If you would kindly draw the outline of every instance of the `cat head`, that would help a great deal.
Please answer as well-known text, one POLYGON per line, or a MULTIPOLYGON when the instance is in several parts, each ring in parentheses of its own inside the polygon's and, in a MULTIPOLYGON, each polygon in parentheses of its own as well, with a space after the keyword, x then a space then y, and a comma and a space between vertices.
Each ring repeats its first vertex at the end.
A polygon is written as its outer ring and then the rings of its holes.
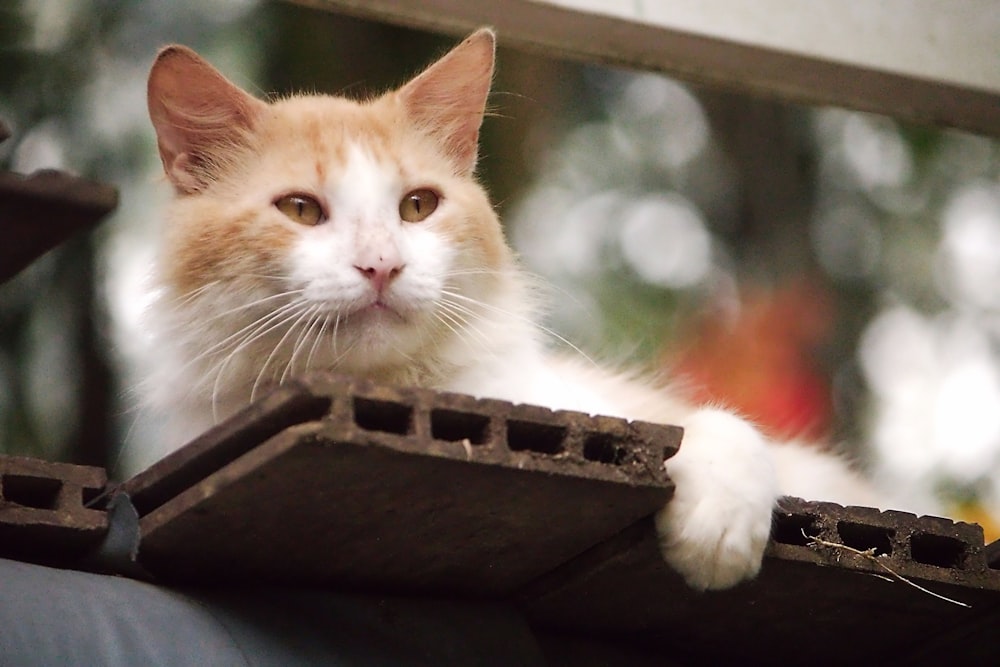
POLYGON ((187 47, 172 46, 160 51, 149 76, 148 101, 164 171, 174 190, 158 271, 160 289, 185 326, 198 325, 204 357, 231 360, 237 354, 259 358, 256 378, 305 369, 305 357, 323 359, 322 366, 363 372, 388 364, 405 364, 459 332, 483 310, 513 261, 487 196, 474 177, 478 140, 494 65, 494 34, 483 28, 400 88, 364 102, 328 95, 294 95, 268 103, 240 89, 187 47))

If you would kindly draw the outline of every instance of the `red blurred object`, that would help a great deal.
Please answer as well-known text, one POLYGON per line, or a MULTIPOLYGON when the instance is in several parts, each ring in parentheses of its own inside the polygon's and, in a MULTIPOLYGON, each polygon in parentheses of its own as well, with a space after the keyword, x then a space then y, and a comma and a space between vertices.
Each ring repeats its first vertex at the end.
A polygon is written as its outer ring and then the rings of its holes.
POLYGON ((825 290, 804 279, 772 290, 753 289, 747 292, 735 306, 717 307, 696 319, 695 324, 673 345, 677 354, 664 358, 673 376, 688 383, 694 399, 700 402, 715 402, 736 410, 756 423, 768 434, 775 437, 800 437, 821 441, 828 433, 832 418, 832 406, 829 382, 816 361, 814 351, 830 337, 833 322, 830 301, 825 290))

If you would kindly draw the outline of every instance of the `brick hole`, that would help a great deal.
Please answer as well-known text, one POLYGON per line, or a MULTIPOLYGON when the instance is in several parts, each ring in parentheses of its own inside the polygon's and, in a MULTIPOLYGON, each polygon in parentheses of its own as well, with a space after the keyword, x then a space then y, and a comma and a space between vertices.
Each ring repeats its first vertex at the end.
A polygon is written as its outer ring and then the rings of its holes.
POLYGON ((84 488, 82 491, 82 498, 84 506, 89 506, 103 494, 105 489, 103 488, 84 488))
POLYGON ((370 431, 376 431, 402 435, 408 435, 411 430, 413 407, 394 402, 356 397, 354 401, 354 419, 356 424, 363 429, 370 431))
POLYGON ((433 409, 430 414, 432 438, 436 439, 455 442, 465 440, 474 445, 484 444, 488 438, 489 418, 483 415, 444 409, 433 409))
POLYGON ((808 546, 811 538, 818 537, 820 530, 817 524, 817 517, 812 515, 803 515, 797 514, 789 515, 775 512, 772 534, 772 539, 777 543, 801 546, 808 546))
POLYGON ((913 560, 920 563, 944 568, 959 569, 964 567, 967 547, 964 542, 950 537, 930 534, 916 533, 911 536, 911 556, 913 560))
POLYGON ((617 466, 624 462, 628 454, 627 449, 620 445, 620 438, 604 433, 588 433, 583 443, 583 455, 586 460, 617 466))
POLYGON ((524 421, 510 420, 507 425, 508 435, 508 446, 513 451, 522 451, 526 450, 548 455, 556 455, 564 452, 564 442, 566 435, 566 427, 524 421))
POLYGON ((874 556, 892 555, 892 545, 891 540, 895 532, 890 529, 850 522, 840 521, 837 525, 837 531, 844 545, 863 551, 874 548, 874 556))
POLYGON ((58 497, 63 485, 61 480, 48 478, 17 475, 3 475, 2 480, 2 496, 7 501, 25 507, 37 509, 51 510, 58 508, 58 497))

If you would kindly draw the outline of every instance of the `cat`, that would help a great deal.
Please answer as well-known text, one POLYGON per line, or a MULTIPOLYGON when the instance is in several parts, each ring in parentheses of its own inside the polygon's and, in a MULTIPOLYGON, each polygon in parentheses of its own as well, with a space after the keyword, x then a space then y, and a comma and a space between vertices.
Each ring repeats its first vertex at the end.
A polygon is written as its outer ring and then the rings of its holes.
POLYGON ((773 506, 781 494, 872 506, 876 498, 841 460, 808 447, 768 443, 754 425, 721 407, 689 405, 679 392, 580 359, 549 353, 537 321, 535 297, 508 244, 486 192, 476 179, 478 143, 494 67, 495 35, 481 28, 399 89, 362 102, 328 95, 297 95, 266 102, 244 92, 186 46, 170 46, 159 52, 148 78, 148 102, 162 164, 173 191, 152 283, 155 297, 147 315, 155 368, 145 390, 146 407, 167 416, 170 446, 178 446, 291 376, 320 368, 394 384, 427 387, 562 409, 681 425, 685 430, 681 450, 665 464, 676 494, 655 518, 664 559, 695 589, 725 589, 757 574, 769 536, 773 506))

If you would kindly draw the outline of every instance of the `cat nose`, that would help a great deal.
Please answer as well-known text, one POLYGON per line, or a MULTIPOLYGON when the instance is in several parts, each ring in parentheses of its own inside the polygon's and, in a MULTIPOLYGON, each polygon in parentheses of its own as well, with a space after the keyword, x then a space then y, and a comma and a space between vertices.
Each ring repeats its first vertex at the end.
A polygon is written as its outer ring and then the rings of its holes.
POLYGON ((363 262, 353 265, 361 274, 370 281, 375 291, 381 293, 399 275, 405 266, 397 256, 390 256, 380 255, 363 262))

